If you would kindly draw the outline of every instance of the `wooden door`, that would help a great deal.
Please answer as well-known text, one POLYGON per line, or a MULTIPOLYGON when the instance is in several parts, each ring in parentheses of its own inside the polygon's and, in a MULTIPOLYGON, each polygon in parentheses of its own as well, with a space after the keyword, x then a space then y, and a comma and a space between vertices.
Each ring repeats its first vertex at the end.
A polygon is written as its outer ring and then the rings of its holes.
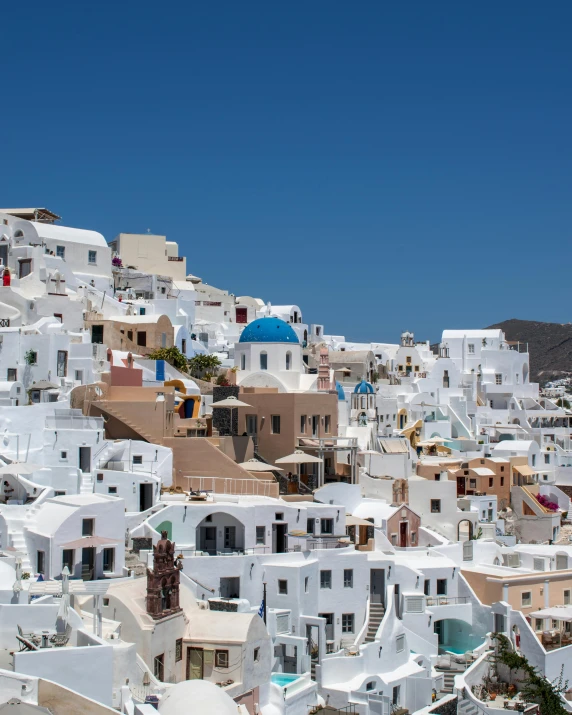
POLYGON ((187 658, 186 679, 203 679, 203 649, 199 648, 187 647, 187 658))

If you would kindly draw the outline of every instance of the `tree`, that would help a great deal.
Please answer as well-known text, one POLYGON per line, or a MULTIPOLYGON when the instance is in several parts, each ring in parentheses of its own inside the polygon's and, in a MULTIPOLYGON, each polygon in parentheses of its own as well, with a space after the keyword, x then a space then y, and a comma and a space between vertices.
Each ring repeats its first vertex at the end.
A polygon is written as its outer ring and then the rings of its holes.
POLYGON ((563 679, 563 665, 559 677, 551 681, 544 677, 535 667, 531 666, 526 657, 514 652, 510 641, 503 633, 493 633, 492 638, 497 641, 497 647, 495 659, 495 663, 502 663, 509 668, 510 672, 520 670, 525 674, 526 678, 521 688, 521 695, 525 701, 533 702, 539 705, 540 715, 565 715, 567 711, 562 704, 562 694, 568 690, 568 681, 563 679))
POLYGON ((186 371, 188 367, 188 360, 179 350, 176 346, 168 348, 158 348, 148 355, 148 358, 154 360, 164 360, 177 369, 180 370, 186 371))
POLYGON ((566 409, 570 409, 570 404, 569 400, 561 398, 559 398, 556 402, 556 406, 562 407, 566 409))
POLYGON ((205 372, 218 369, 220 367, 221 363, 220 359, 215 355, 198 354, 188 360, 188 364, 191 375, 200 378, 205 372))

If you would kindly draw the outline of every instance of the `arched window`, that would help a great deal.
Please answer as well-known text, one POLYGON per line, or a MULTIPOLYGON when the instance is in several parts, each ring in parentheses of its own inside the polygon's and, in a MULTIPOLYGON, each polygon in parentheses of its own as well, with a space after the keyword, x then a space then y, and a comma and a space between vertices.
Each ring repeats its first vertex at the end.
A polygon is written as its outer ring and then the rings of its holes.
POLYGON ((292 355, 290 351, 289 350, 286 354, 286 370, 291 370, 291 361, 292 355))
POLYGON ((245 370, 246 364, 246 355, 243 353, 241 356, 241 370, 245 370))
POLYGON ((19 229, 14 232, 14 238, 23 238, 24 236, 23 230, 19 229))
POLYGON ((260 355, 260 369, 263 370, 267 370, 268 368, 268 357, 266 352, 261 352, 260 355))

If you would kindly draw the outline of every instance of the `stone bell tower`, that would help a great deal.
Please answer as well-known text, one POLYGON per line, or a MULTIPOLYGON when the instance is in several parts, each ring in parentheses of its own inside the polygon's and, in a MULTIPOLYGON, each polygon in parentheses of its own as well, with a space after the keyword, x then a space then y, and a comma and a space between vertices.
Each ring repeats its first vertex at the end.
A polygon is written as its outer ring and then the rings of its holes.
POLYGON ((167 537, 167 532, 163 530, 160 541, 154 547, 154 553, 153 570, 147 569, 147 588, 146 605, 147 613, 155 619, 160 619, 183 610, 179 607, 179 591, 181 563, 175 556, 175 543, 170 541, 167 537))

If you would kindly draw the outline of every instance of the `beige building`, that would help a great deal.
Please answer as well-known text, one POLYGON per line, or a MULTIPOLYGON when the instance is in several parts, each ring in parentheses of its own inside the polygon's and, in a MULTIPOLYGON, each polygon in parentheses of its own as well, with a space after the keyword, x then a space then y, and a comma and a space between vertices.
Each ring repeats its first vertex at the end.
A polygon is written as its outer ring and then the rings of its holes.
POLYGON ((109 245, 114 256, 118 255, 121 259, 124 267, 133 267, 145 273, 167 276, 175 280, 185 281, 186 276, 186 258, 179 256, 179 250, 176 242, 166 240, 166 236, 150 234, 142 234, 120 233, 109 245))
POLYGON ((535 573, 522 573, 513 575, 499 574, 498 568, 487 569, 484 565, 472 568, 462 568, 462 574, 483 604, 489 605, 501 601, 507 602, 515 610, 520 610, 526 616, 530 613, 546 607, 569 605, 572 588, 572 570, 543 571, 535 573))
MULTIPOLYGON (((253 438, 257 451, 263 458, 272 463, 277 459, 293 453, 298 448, 299 440, 304 439, 311 441, 315 438, 326 439, 336 437, 338 433, 338 398, 336 393, 278 393, 277 388, 245 388, 238 399, 251 406, 238 409, 238 434, 247 434, 253 438)), ((324 458, 325 474, 335 478, 337 467, 334 454, 328 452, 326 447, 324 458)), ((284 464, 285 470, 295 472, 296 466, 284 464)), ((316 465, 306 465, 312 467, 316 465)))
POLYGON ((95 344, 104 344, 111 350, 127 351, 140 355, 146 355, 158 348, 168 348, 174 346, 174 328, 169 318, 164 315, 150 315, 116 316, 107 319, 102 319, 99 314, 88 313, 85 322, 87 327, 91 332, 91 342, 95 344))

